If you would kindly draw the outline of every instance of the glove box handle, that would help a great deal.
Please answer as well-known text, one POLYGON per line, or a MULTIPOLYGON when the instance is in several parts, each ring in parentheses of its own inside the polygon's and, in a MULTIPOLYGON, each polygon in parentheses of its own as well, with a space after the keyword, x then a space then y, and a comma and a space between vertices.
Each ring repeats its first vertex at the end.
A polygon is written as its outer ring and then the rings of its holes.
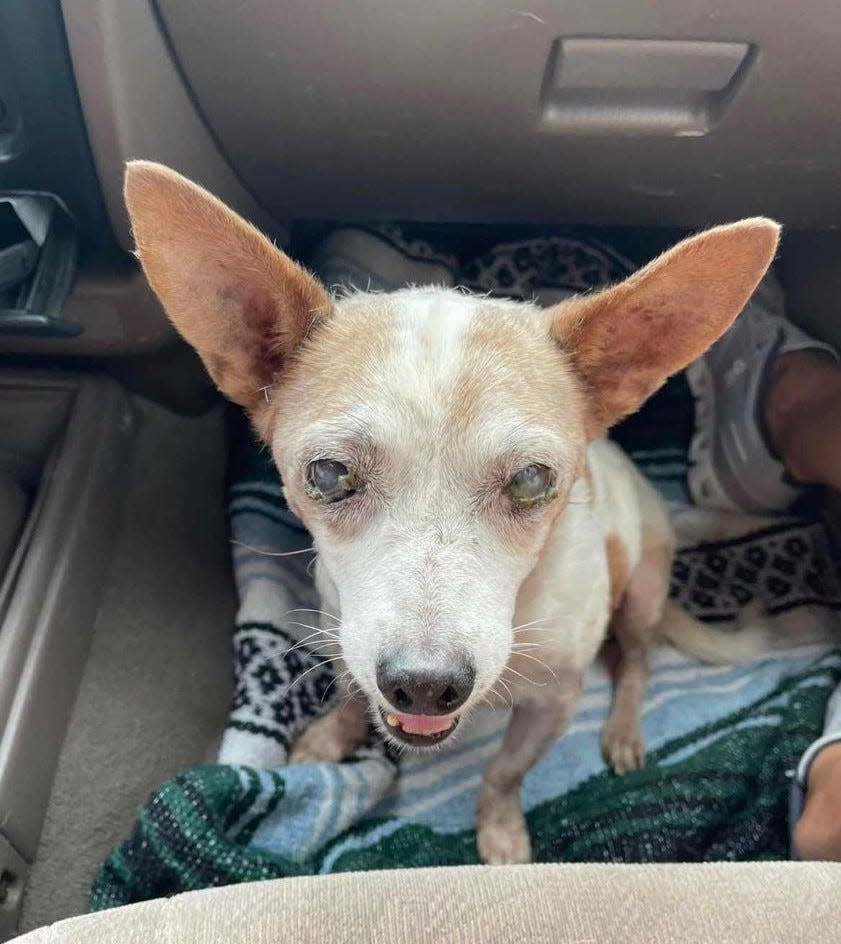
POLYGON ((705 134, 722 118, 756 59, 756 47, 744 42, 580 37, 566 37, 554 41, 547 64, 541 95, 541 125, 546 132, 569 134, 698 136, 705 134))

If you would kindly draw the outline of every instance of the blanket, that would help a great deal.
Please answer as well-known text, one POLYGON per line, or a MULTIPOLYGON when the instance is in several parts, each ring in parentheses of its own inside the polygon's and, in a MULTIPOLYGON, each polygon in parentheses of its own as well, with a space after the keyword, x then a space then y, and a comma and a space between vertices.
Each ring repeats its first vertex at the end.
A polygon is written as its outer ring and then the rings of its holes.
MULTIPOLYGON (((841 599, 837 555, 814 509, 766 520, 692 508, 685 486, 694 407, 687 383, 678 376, 615 433, 616 437, 669 503, 679 541, 670 594, 697 617, 734 632, 747 606, 776 628, 782 647, 745 666, 704 666, 665 646, 653 650, 651 679, 642 718, 648 753, 645 769, 619 777, 608 771, 599 752, 599 733, 610 704, 610 683, 600 663, 587 671, 581 705, 568 731, 525 778, 521 797, 537 861, 660 862, 787 858, 786 792, 800 755, 821 730, 827 697, 841 679, 841 650, 813 639, 836 621, 841 599)), ((331 706, 336 686, 328 665, 308 645, 318 606, 310 575, 314 557, 310 537, 287 508, 272 460, 240 421, 234 439, 229 499, 234 571, 241 604, 233 634, 235 691, 217 762, 190 769, 159 787, 140 811, 132 834, 113 851, 95 879, 90 908, 101 909, 204 887, 284 876, 476 862, 474 808, 483 767, 498 749, 508 715, 504 710, 478 712, 466 722, 456 748, 426 755, 394 754, 373 734, 346 763, 285 766, 290 744, 309 722, 331 706)), ((631 265, 607 247, 561 235, 547 235, 506 244, 461 262, 460 282, 477 291, 517 295, 575 292, 622 277, 631 265)), ((402 251, 408 251, 407 237, 392 229, 379 232, 402 251)))

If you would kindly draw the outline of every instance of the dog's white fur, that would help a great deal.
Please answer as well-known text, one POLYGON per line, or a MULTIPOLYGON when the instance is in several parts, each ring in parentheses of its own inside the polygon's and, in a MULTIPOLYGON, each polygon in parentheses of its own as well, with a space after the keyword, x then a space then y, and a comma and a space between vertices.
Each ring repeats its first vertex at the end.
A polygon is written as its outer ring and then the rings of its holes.
MULTIPOLYGON (((645 648, 661 629, 673 540, 664 505, 622 452, 600 436, 608 424, 635 408, 670 374, 699 353, 729 326, 773 257, 778 227, 764 219, 735 224, 689 241, 614 290, 547 311, 525 303, 497 300, 448 289, 412 288, 386 295, 358 293, 336 300, 211 196, 166 168, 141 162, 128 168, 127 200, 144 269, 176 325, 200 352, 221 389, 246 407, 277 461, 290 505, 308 525, 318 550, 316 578, 325 614, 325 633, 337 633, 351 696, 304 732, 291 759, 342 759, 364 736, 370 706, 393 712, 377 685, 377 661, 397 651, 427 666, 465 656, 475 669, 474 687, 459 716, 486 700, 513 704, 512 720, 500 755, 490 764, 482 786, 477 823, 480 858, 488 862, 527 861, 531 847, 517 796, 524 773, 562 732, 575 709, 582 670, 595 659, 610 626, 615 634, 615 702, 603 736, 604 753, 620 773, 643 763, 639 711, 646 680, 645 648), (311 499, 305 486, 307 468, 318 459, 335 459, 354 471, 361 486, 353 497, 327 506, 311 499), (556 477, 556 497, 525 512, 511 507, 505 483, 533 462, 550 468, 556 477)), ((390 736, 379 710, 373 720, 390 736)))
MULTIPOLYGON (((516 600, 524 579, 534 568, 553 520, 547 515, 534 521, 527 543, 505 543, 487 519, 475 513, 474 496, 489 468, 503 456, 516 469, 538 457, 563 472, 563 488, 571 488, 581 460, 572 443, 516 404, 506 404, 503 389, 483 403, 467 430, 442 444, 442 431, 459 405, 455 398, 469 344, 468 328, 473 318, 498 314, 531 322, 542 345, 548 332, 546 313, 530 307, 435 288, 403 290, 384 297, 359 294, 352 300, 358 318, 367 319, 366 305, 387 306, 396 341, 385 356, 378 357, 370 385, 337 411, 319 403, 312 424, 300 422, 301 409, 283 410, 273 436, 272 448, 285 482, 293 482, 311 459, 321 454, 350 461, 341 445, 360 430, 383 446, 379 462, 391 468, 386 495, 368 525, 351 538, 332 540, 331 525, 301 507, 290 489, 292 506, 308 519, 318 549, 317 582, 325 611, 341 614, 341 653, 354 678, 374 704, 378 699, 373 669, 381 652, 415 646, 468 652, 478 674, 468 708, 490 693, 511 656, 512 626, 569 611, 567 644, 582 652, 582 665, 593 659, 592 644, 578 622, 604 621, 608 580, 606 564, 590 551, 603 540, 583 488, 554 530, 581 553, 542 556, 546 580, 558 588, 548 610, 537 612, 543 603, 536 593, 516 600), (603 586, 584 603, 571 590, 585 578, 603 586)), ((285 403, 300 403, 306 392, 297 395, 293 378, 285 403)), ((534 637, 546 638, 545 627, 535 628, 534 637)))

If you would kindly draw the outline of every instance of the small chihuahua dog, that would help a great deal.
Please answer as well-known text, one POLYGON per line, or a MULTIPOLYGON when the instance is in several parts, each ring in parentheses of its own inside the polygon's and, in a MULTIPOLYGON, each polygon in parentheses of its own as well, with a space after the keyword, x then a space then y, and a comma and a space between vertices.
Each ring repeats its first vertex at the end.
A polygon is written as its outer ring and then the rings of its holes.
POLYGON ((370 716, 387 739, 423 750, 443 744, 473 708, 484 701, 513 704, 501 751, 485 771, 477 812, 477 849, 486 863, 528 862, 530 842, 518 795, 524 775, 563 732, 576 708, 583 673, 611 632, 615 697, 601 740, 606 758, 619 774, 643 765, 640 711, 647 680, 646 648, 663 635, 689 651, 734 645, 666 602, 674 539, 663 503, 622 452, 603 437, 610 425, 633 412, 671 375, 705 352, 740 312, 775 255, 780 227, 764 217, 721 226, 687 239, 617 286, 548 308, 439 288, 409 288, 389 294, 357 292, 338 299, 251 226, 203 189, 166 167, 146 161, 128 164, 125 193, 142 268, 178 331, 195 347, 220 391, 245 408, 280 469, 288 504, 308 527, 317 548, 316 583, 325 609, 342 618, 337 632, 348 698, 305 730, 290 760, 342 760, 366 735, 370 716))

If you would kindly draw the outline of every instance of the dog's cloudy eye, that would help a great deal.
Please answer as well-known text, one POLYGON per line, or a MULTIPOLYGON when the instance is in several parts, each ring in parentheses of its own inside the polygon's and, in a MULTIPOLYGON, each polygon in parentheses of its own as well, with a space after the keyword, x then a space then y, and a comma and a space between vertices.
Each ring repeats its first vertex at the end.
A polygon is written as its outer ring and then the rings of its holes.
POLYGON ((306 491, 314 500, 326 503, 334 503, 342 500, 354 494, 356 490, 356 484, 355 475, 342 463, 336 460, 328 459, 321 459, 308 464, 306 475, 306 491))
POLYGON ((555 491, 555 473, 548 467, 538 464, 530 464, 513 476, 506 486, 506 490, 510 498, 519 506, 529 506, 553 498, 555 491))

